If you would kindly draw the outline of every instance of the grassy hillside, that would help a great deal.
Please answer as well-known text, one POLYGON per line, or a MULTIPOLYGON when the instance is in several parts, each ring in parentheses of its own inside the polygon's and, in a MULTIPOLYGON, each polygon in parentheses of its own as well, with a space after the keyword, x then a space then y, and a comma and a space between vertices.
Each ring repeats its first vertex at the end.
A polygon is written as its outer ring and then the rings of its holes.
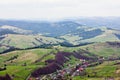
POLYGON ((28 30, 26 30, 12 26, 4 25, 2 26, 0 26, 0 35, 11 34, 32 34, 32 31, 28 30))
MULTIPOLYGON (((41 57, 46 54, 50 53, 51 51, 54 52, 54 50, 50 49, 43 49, 38 48, 38 49, 24 50, 13 51, 5 54, 1 54, 0 57, 1 57, 0 64, 4 64, 4 61, 7 61, 5 63, 12 65, 15 65, 13 64, 17 65, 21 65, 25 62, 27 62, 27 64, 30 64, 34 62, 41 57), (18 57, 14 59, 10 60, 10 59, 15 56, 18 55, 18 57), (11 62, 12 60, 12 64, 11 62)), ((51 54, 50 57, 51 55, 50 59, 51 58, 55 56, 51 54)))
POLYGON ((54 58, 54 55, 53 54, 49 55, 43 59, 38 63, 36 64, 37 63, 33 63, 44 55, 49 53, 52 52, 50 51, 55 52, 54 50, 50 49, 32 49, 30 50, 26 50, 14 51, 9 53, 3 54, 0 55, 0 67, 4 67, 4 64, 8 65, 7 66, 7 70, 3 71, 0 71, 0 75, 5 75, 7 73, 11 75, 11 76, 14 75, 15 75, 15 76, 14 80, 25 80, 28 75, 35 69, 39 67, 41 67, 45 65, 44 61, 48 59, 50 59, 54 58), (16 58, 12 58, 17 55, 18 57, 16 58), (26 64, 26 66, 23 65, 26 64))
MULTIPOLYGON (((120 79, 119 75, 120 77, 120 71, 119 73, 120 67, 119 69, 120 65, 114 65, 115 61, 111 61, 107 62, 108 61, 105 62, 100 65, 93 67, 89 67, 86 69, 87 75, 86 76, 82 76, 81 78, 81 76, 77 76, 72 79, 75 80, 102 80, 106 79, 109 80, 110 79, 119 80, 120 79), (88 76, 89 74, 89 78, 88 76)), ((118 62, 120 62, 119 60, 118 62)))
MULTIPOLYGON (((50 54, 50 55, 47 53, 56 53, 57 51, 61 51, 70 52, 79 51, 81 55, 82 53, 82 49, 90 52, 89 54, 85 54, 86 58, 88 55, 89 57, 93 55, 101 56, 105 56, 106 58, 114 55, 114 57, 119 57, 120 55, 119 45, 116 44, 112 45, 108 43, 93 43, 95 44, 90 44, 85 46, 79 47, 69 47, 55 46, 54 48, 48 49, 42 49, 40 48, 28 50, 20 50, 9 52, 5 54, 1 54, 0 57, 0 67, 3 68, 5 63, 7 66, 7 70, 1 71, 0 70, 0 75, 5 75, 7 73, 11 75, 9 76, 15 75, 14 80, 25 80, 31 72, 40 67, 42 67, 46 66, 45 61, 49 59, 53 59, 55 58, 55 54, 50 54), (35 63, 36 60, 39 60, 39 62, 35 63), (43 57, 44 55, 48 55, 44 57, 43 57)), ((100 80, 106 77, 106 76, 110 76, 114 77, 113 73, 115 73, 117 68, 120 66, 118 65, 112 65, 116 62, 114 61, 109 61, 109 65, 107 61, 102 64, 94 67, 88 67, 86 70, 90 77, 87 77, 87 75, 82 77, 78 76, 73 77, 73 80, 97 80, 95 79, 100 80), (91 72, 93 71, 92 68, 97 74, 95 75, 91 72), (97 77, 94 77, 95 76, 97 77)), ((77 63, 80 63, 79 59, 75 58, 76 57, 71 56, 69 61, 64 64, 64 67, 67 68, 68 63, 69 65, 70 63, 73 68, 77 63)), ((117 80, 118 76, 117 75, 120 73, 117 73, 116 77, 115 76, 116 80, 117 80)))
POLYGON ((14 46, 14 47, 23 49, 28 48, 39 46, 47 44, 51 45, 54 44, 58 44, 58 43, 63 41, 61 40, 59 40, 54 38, 41 36, 42 35, 22 35, 12 34, 8 34, 5 38, 0 41, 1 46, 2 45, 5 45, 14 46))
POLYGON ((68 42, 74 45, 78 45, 82 43, 96 42, 100 42, 113 41, 120 41, 119 37, 120 33, 120 31, 112 29, 107 28, 105 27, 95 28, 83 26, 83 27, 78 28, 76 31, 72 32, 71 32, 68 34, 61 36, 60 37, 64 39, 68 42))
MULTIPOLYGON (((118 48, 120 48, 119 44, 114 45, 110 45, 109 42, 105 42, 107 43, 96 43, 84 46, 81 47, 81 48, 90 52, 97 55, 106 57, 111 56, 120 56, 120 49, 118 48)), ((117 43, 116 41, 115 43, 117 43)))
MULTIPOLYGON (((76 27, 73 31, 69 31, 69 32, 65 34, 61 34, 60 36, 54 37, 50 36, 52 37, 48 37, 38 34, 30 34, 28 35, 16 33, 12 34, 7 34, 6 32, 6 35, 2 35, 2 38, 0 38, 0 51, 1 53, 5 51, 9 52, 8 51, 10 50, 21 49, 33 48, 38 47, 48 47, 56 45, 60 45, 70 47, 68 46, 73 46, 86 44, 95 42, 99 42, 114 41, 120 41, 120 31, 104 27, 95 28, 86 26, 80 26, 76 27)), ((14 29, 16 30, 20 30, 15 27, 11 27, 7 26, 9 27, 4 27, 6 28, 4 29, 9 28, 6 30, 11 29, 14 31, 14 29)))
POLYGON ((105 32, 102 34, 97 36, 90 39, 83 40, 80 42, 100 42, 113 41, 120 41, 120 39, 114 34, 120 34, 120 32, 115 30, 111 30, 103 29, 105 32))
POLYGON ((6 50, 10 48, 6 46, 1 45, 3 46, 0 46, 0 52, 4 52, 6 50))

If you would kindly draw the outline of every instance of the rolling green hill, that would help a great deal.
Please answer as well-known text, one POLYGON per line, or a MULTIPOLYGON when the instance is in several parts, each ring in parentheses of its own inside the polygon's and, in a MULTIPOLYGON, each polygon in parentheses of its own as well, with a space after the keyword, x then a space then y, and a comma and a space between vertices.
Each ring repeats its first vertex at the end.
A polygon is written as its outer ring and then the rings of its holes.
POLYGON ((116 35, 120 35, 120 31, 104 27, 96 28, 87 27, 83 26, 84 27, 78 27, 78 29, 76 31, 72 32, 71 32, 68 34, 61 36, 59 37, 65 39, 66 41, 74 45, 78 45, 82 43, 88 43, 95 42, 99 42, 114 41, 120 41, 120 40, 119 36, 116 35))
POLYGON ((13 34, 7 34, 5 38, 1 40, 0 41, 0 46, 1 44, 0 50, 1 52, 5 50, 9 49, 9 47, 12 47, 20 49, 32 48, 37 47, 45 47, 46 44, 46 46, 49 45, 47 46, 53 45, 57 45, 63 41, 61 40, 50 37, 46 37, 39 35, 27 35, 13 34), (3 47, 6 46, 8 47, 3 47))
MULTIPOLYGON (((47 37, 46 35, 48 34, 52 34, 52 32, 47 33, 46 31, 45 34, 41 33, 32 33, 32 31, 30 30, 25 30, 17 27, 11 26, 1 26, 0 29, 0 35, 1 33, 0 40, 0 52, 8 52, 10 50, 21 49, 25 49, 39 47, 45 47, 57 45, 67 46, 67 47, 80 45, 90 43, 98 42, 115 41, 120 41, 120 31, 118 30, 113 29, 105 27, 91 27, 80 25, 74 23, 66 22, 60 22, 62 23, 58 23, 54 24, 55 30, 56 28, 59 35, 56 33, 54 34, 58 36, 51 36, 47 37), (69 30, 68 30, 66 26, 68 26, 70 27, 69 30), (61 33, 63 29, 64 31, 65 32, 61 33), (55 27, 55 25, 57 26, 59 27, 55 27), (66 29, 66 33, 65 31, 66 29), (77 27, 74 27, 75 26, 77 27)), ((53 31, 54 33, 54 28, 53 31)), ((52 31, 52 28, 51 30, 52 31)))
POLYGON ((84 46, 81 47, 81 48, 90 52, 97 55, 106 57, 113 56, 115 57, 120 56, 120 51, 119 47, 120 49, 120 44, 117 43, 120 43, 120 42, 106 42, 104 43, 96 43, 84 46), (115 44, 112 44, 113 43, 115 44))
MULTIPOLYGON (((83 54, 83 50, 84 50, 90 53, 84 55, 87 57, 88 55, 89 57, 93 55, 99 56, 97 57, 104 56, 107 60, 108 56, 109 58, 111 57, 113 58, 120 57, 120 52, 119 48, 120 48, 119 42, 107 42, 103 43, 96 43, 83 46, 77 47, 68 47, 56 46, 50 49, 41 49, 41 48, 26 50, 20 50, 9 52, 5 54, 1 54, 0 57, 0 67, 3 67, 5 63, 7 65, 7 69, 8 70, 0 71, 0 75, 5 75, 7 73, 11 75, 9 76, 15 75, 15 76, 14 80, 21 80, 21 79, 25 80, 32 71, 39 67, 43 67, 46 66, 45 61, 50 59, 54 59, 55 58, 55 54, 51 54, 54 53, 56 53, 58 51, 72 52, 76 52, 79 51, 79 54, 83 54), (35 63, 33 63, 37 60, 41 60, 39 62, 35 63), (28 66, 23 66, 26 64, 28 66), (51 53, 50 56, 48 53, 51 53), (44 57, 42 56, 47 55, 44 57), (23 73, 25 74, 22 74, 23 73)), ((104 78, 104 77, 108 75, 108 76, 112 76, 113 72, 116 72, 116 69, 120 66, 118 65, 113 65, 114 61, 113 62, 109 61, 109 66, 107 61, 102 64, 94 67, 94 71, 98 73, 96 75, 99 77, 90 77, 90 78, 85 76, 81 77, 77 76, 73 77, 73 80, 79 79, 82 80, 86 79, 87 80, 93 80, 97 79, 100 80, 104 78), (104 76, 100 76, 103 75, 104 73, 104 76), (100 72, 100 73, 97 72, 101 71, 100 72), (109 71, 110 70, 112 71, 109 71), (109 72, 106 72, 107 71, 109 72)), ((70 57, 70 61, 66 62, 64 65, 70 64, 75 67, 76 63, 80 63, 79 59, 76 58, 72 56, 70 57)), ((90 67, 87 68, 87 72, 90 76, 94 76, 95 75, 90 73, 92 73, 92 68, 90 67)), ((116 75, 115 79, 116 78, 120 78, 116 75)))
POLYGON ((48 56, 45 58, 40 62, 36 64, 34 64, 35 61, 40 58, 44 55, 49 53, 53 50, 49 49, 30 49, 32 50, 27 50, 15 51, 4 54, 1 54, 0 57, 0 68, 4 66, 5 63, 7 66, 7 70, 3 71, 0 71, 0 75, 5 75, 7 73, 11 75, 15 75, 16 77, 15 76, 14 80, 25 80, 30 73, 35 69, 39 67, 41 67, 45 65, 44 61, 48 59, 50 59, 54 58, 54 55, 50 54, 52 55, 48 56), (17 58, 13 58, 16 56, 17 56, 17 58), (23 66, 25 64, 28 66, 23 66))

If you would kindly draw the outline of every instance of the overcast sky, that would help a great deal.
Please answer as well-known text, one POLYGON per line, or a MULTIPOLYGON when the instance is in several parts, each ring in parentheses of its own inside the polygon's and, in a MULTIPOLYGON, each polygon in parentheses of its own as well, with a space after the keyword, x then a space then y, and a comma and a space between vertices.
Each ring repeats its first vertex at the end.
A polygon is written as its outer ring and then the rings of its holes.
POLYGON ((55 19, 59 19, 73 17, 88 16, 92 17, 93 16, 120 16, 120 0, 0 0, 0 19, 31 19, 46 19, 50 20, 55 19))

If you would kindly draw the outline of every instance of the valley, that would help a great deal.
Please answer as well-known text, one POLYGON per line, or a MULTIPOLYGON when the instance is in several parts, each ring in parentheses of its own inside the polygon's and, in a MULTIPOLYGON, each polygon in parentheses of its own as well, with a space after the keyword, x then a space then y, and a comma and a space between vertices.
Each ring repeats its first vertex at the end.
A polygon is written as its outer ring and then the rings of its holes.
MULTIPOLYGON (((85 75, 80 77, 79 74, 75 76, 71 77, 70 77, 66 75, 66 77, 70 78, 74 80, 80 79, 81 80, 92 80, 96 79, 100 80, 106 78, 113 78, 117 80, 119 80, 119 64, 115 65, 114 64, 118 63, 120 58, 120 52, 119 48, 120 48, 119 44, 120 44, 119 42, 108 42, 104 43, 99 43, 89 44, 84 46, 76 47, 69 47, 55 46, 54 48, 46 49, 43 48, 42 50, 41 48, 26 50, 18 50, 10 52, 3 54, 0 55, 0 65, 2 69, 6 63, 6 70, 0 71, 1 76, 2 75, 4 75, 7 73, 15 80, 27 79, 28 76, 36 70, 40 68, 41 66, 41 69, 47 66, 48 65, 52 65, 51 61, 57 58, 55 56, 60 52, 61 52, 60 54, 66 54, 66 57, 63 58, 63 61, 61 59, 57 61, 62 61, 62 65, 61 67, 59 66, 58 70, 60 69, 64 70, 64 69, 68 68, 68 70, 70 70, 74 69, 75 66, 82 63, 80 60, 87 60, 85 61, 89 63, 89 65, 93 65, 96 64, 96 65, 92 67, 93 66, 85 68, 86 73, 85 75), (96 63, 97 58, 102 56, 104 56, 105 61, 104 61, 100 64, 96 63), (47 63, 46 65, 46 61, 50 61, 50 63, 47 63), (68 60, 64 62, 64 60, 68 60), (92 59, 93 61, 92 63, 91 61, 92 59), (96 75, 93 73, 97 73, 96 75), (111 58, 112 60, 112 61, 110 60, 111 58), (65 63, 63 65, 63 62, 65 63), (95 70, 94 71, 94 72, 91 71, 95 70), (106 71, 109 70, 111 71, 106 71), (49 52, 49 56, 48 54, 49 52), (95 63, 94 61, 95 59, 95 63), (69 64, 69 68, 68 66, 69 64), (90 61, 90 64, 89 62, 90 61), (100 71, 102 72, 99 72, 100 71), (25 74, 22 74, 23 73, 25 74), (115 73, 117 74, 114 74, 115 73)), ((43 78, 44 79, 49 78, 47 79, 51 78, 47 76, 53 75, 57 74, 52 72, 52 74, 48 74, 44 73, 44 77, 42 73, 41 77, 39 72, 38 76, 43 78)), ((64 77, 61 78, 64 78, 66 80, 64 75, 64 77)), ((58 58, 60 58, 60 56, 59 54, 59 56, 58 58)), ((64 55, 61 55, 62 56, 64 55)), ((58 62, 57 63, 58 65, 58 62)), ((61 62, 60 63, 61 65, 61 62)), ((36 78, 36 75, 35 76, 36 78)))
POLYGON ((120 31, 115 29, 109 28, 105 26, 93 27, 83 25, 75 22, 69 21, 65 21, 50 23, 49 24, 47 23, 42 22, 40 23, 25 22, 24 23, 25 27, 21 27, 24 26, 18 21, 19 22, 15 24, 17 25, 11 26, 14 22, 15 21, 11 22, 10 20, 11 24, 7 25, 9 22, 5 21, 8 23, 3 23, 2 27, 1 25, 0 28, 0 53, 2 53, 7 52, 11 50, 28 49, 40 47, 42 48, 49 47, 53 46, 58 45, 69 47, 73 47, 88 44, 97 42, 118 41, 119 43, 120 39, 119 37, 120 35, 120 31), (32 27, 33 24, 38 26, 34 26, 32 27), (30 24, 28 25, 27 23, 28 23, 30 24), (27 27, 30 26, 29 28, 27 27))
POLYGON ((5 78, 5 80, 111 80, 119 80, 120 78, 120 31, 118 28, 119 23, 117 23, 115 28, 113 28, 109 25, 109 21, 105 21, 106 24, 100 23, 99 20, 93 25, 92 23, 86 22, 86 26, 81 20, 67 20, 52 22, 42 21, 44 22, 30 21, 24 21, 0 20, 0 80, 5 78))

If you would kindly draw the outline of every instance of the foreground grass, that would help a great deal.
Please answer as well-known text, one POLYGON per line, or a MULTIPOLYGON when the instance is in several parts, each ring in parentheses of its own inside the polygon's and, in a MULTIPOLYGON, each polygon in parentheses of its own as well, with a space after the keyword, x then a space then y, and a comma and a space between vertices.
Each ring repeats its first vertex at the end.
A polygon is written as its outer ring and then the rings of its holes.
POLYGON ((120 75, 120 72, 116 73, 116 71, 120 70, 119 66, 120 68, 120 65, 114 65, 115 61, 109 61, 109 64, 106 60, 105 62, 97 66, 93 67, 88 67, 86 70, 86 75, 84 76, 77 76, 73 77, 73 80, 101 80, 113 78, 115 80, 120 80, 120 76, 119 78, 120 75), (116 69, 119 68, 118 70, 116 69))
POLYGON ((1 54, 0 57, 0 67, 4 67, 4 64, 8 65, 7 66, 7 70, 1 71, 0 70, 0 75, 10 74, 10 76, 14 76, 14 80, 25 80, 30 73, 34 70, 39 67, 41 67, 45 66, 45 65, 44 61, 48 59, 54 58, 54 55, 52 54, 46 57, 42 60, 43 61, 36 64, 34 62, 38 59, 42 57, 42 56, 51 52, 52 50, 54 53, 54 50, 50 49, 43 49, 37 48, 39 49, 24 50, 13 51, 5 54, 1 54), (16 55, 17 55, 18 55, 18 58, 8 61, 7 60, 16 55), (23 66, 23 65, 25 62, 27 66, 23 66))
MULTIPOLYGON (((54 59, 55 55, 53 54, 50 55, 44 58, 42 61, 35 64, 36 63, 32 63, 42 57, 44 55, 51 52, 56 53, 56 50, 54 48, 48 49, 43 49, 39 48, 37 49, 14 51, 4 54, 0 55, 0 67, 3 67, 4 64, 7 64, 7 70, 3 71, 0 71, 0 75, 5 75, 7 73, 11 75, 12 76, 14 76, 14 80, 25 80, 30 73, 34 70, 39 67, 45 66, 45 65, 44 61, 50 59, 54 59), (17 55, 18 55, 18 58, 11 61, 3 62, 9 59, 14 56, 17 55), (21 66, 25 63, 27 63, 27 66, 21 66)), ((86 69, 87 75, 83 76, 84 77, 78 76, 73 77, 73 80, 103 80, 103 79, 108 77, 112 77, 116 80, 119 80, 120 73, 119 69, 120 71, 120 66, 118 65, 112 65, 116 62, 112 61, 107 62, 107 61, 102 64, 94 67, 90 67, 86 69), (115 72, 117 71, 118 73, 115 72), (89 78, 88 76, 89 74, 89 78)), ((114 56, 120 56, 120 52, 119 48, 113 47, 115 48, 110 47, 106 47, 106 45, 98 45, 100 44, 94 45, 93 44, 89 45, 80 47, 68 47, 70 48, 58 46, 57 47, 60 51, 71 52, 76 51, 82 49, 83 49, 87 50, 91 52, 91 54, 96 54, 94 55, 109 57, 109 56, 113 56, 113 54, 117 54, 114 56)), ((79 63, 79 60, 75 58, 72 56, 71 55, 71 60, 69 61, 63 66, 67 67, 67 65, 66 64, 72 64, 73 66, 77 63, 79 63)), ((89 56, 91 55, 86 55, 89 56)))
MULTIPOLYGON (((7 74, 10 74, 10 76, 13 76, 14 77, 14 80, 25 80, 27 78, 27 76, 29 76, 30 74, 34 69, 38 68, 38 66, 34 65, 32 66, 31 64, 30 66, 7 66, 7 70, 4 71, 0 71, 0 75, 5 75, 7 73, 7 74)), ((40 67, 40 66, 39 67, 40 67)))

